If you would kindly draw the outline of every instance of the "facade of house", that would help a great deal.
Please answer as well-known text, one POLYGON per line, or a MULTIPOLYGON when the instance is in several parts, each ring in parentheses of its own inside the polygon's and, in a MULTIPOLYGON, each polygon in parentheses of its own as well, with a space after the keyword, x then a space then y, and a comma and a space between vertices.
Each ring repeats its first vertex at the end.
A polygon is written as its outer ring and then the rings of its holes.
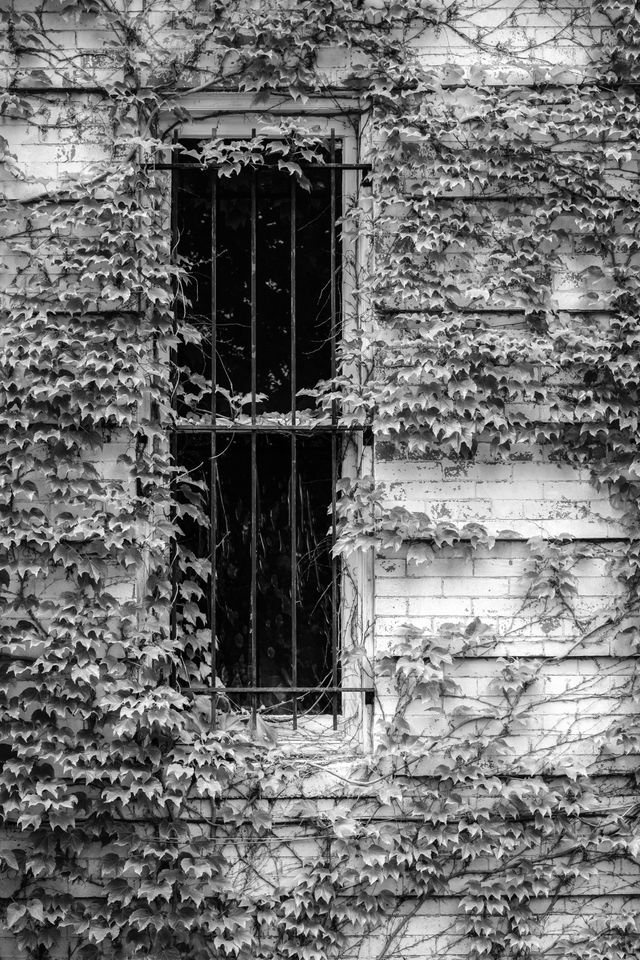
POLYGON ((1 618, 3 667, 2 892, 6 915, 1 957, 354 958, 492 957, 626 960, 639 952, 637 772, 637 542, 638 246, 636 10, 632 4, 473 2, 466 5, 384 0, 244 3, 189 0, 8 0, 0 11, 1 308, 3 312, 1 618))

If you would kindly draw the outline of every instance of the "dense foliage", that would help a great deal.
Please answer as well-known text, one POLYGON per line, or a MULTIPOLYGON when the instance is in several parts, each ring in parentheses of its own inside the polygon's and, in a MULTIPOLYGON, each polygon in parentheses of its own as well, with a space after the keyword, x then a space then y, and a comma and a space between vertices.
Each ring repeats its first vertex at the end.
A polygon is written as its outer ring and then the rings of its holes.
MULTIPOLYGON (((402 937, 421 910, 447 903, 429 934, 473 957, 535 957, 557 953, 576 960, 625 960, 638 951, 638 928, 625 880, 640 854, 636 815, 638 559, 639 253, 637 7, 626 1, 566 12, 540 3, 569 49, 589 49, 583 67, 547 66, 527 40, 515 52, 483 25, 482 11, 415 0, 307 0, 292 4, 154 0, 144 5, 98 0, 47 0, 0 11, 8 83, 0 97, 5 194, 2 199, 3 272, 1 563, 4 737, 11 748, 0 774, 7 925, 33 959, 67 948, 74 957, 341 958, 368 935, 378 958, 402 955, 402 937), (545 634, 566 623, 568 640, 546 656, 499 659, 490 692, 470 693, 455 680, 464 657, 498 651, 502 640, 490 623, 452 624, 435 637, 410 625, 373 667, 395 706, 378 724, 375 751, 340 763, 271 742, 269 729, 249 730, 237 716, 212 729, 208 703, 186 696, 183 683, 202 667, 196 615, 171 639, 170 543, 184 511, 198 514, 198 488, 171 463, 167 434, 173 413, 169 355, 178 335, 198 339, 195 329, 174 330, 174 303, 185 265, 171 261, 166 173, 153 167, 197 96, 215 98, 222 90, 294 98, 355 96, 374 166, 343 226, 374 247, 375 265, 357 276, 363 304, 373 304, 376 325, 362 321, 343 348, 344 370, 370 358, 366 371, 319 386, 319 406, 339 400, 346 418, 371 421, 376 439, 396 456, 473 458, 481 442, 501 454, 537 445, 588 468, 625 516, 629 537, 612 545, 532 541, 523 616, 545 634), (527 734, 561 697, 546 680, 563 663, 573 670, 577 648, 622 652, 609 718, 534 742, 527 734), (619 594, 588 619, 575 612, 576 565, 594 558, 609 558, 619 594), (416 53, 444 35, 477 49, 477 64, 426 66, 416 53), (47 131, 67 132, 67 177, 29 168, 26 141, 46 156, 47 131), (570 896, 595 891, 614 874, 615 909, 599 916, 577 915, 570 896), (342 799, 319 804, 312 793, 319 772, 342 799), (585 307, 562 301, 567 262, 585 307), (328 48, 344 67, 324 68, 328 48)), ((493 545, 480 523, 458 526, 391 504, 371 477, 344 478, 338 516, 342 549, 411 550, 418 561, 451 544, 493 545)), ((202 162, 226 164, 225 175, 261 159, 260 135, 238 146, 214 137, 202 149, 202 162)), ((281 122, 282 161, 316 144, 314 130, 281 122)), ((601 696, 597 677, 578 677, 576 695, 601 696)), ((175 558, 197 577, 193 558, 175 558)), ((518 9, 501 26, 518 26, 518 9)))

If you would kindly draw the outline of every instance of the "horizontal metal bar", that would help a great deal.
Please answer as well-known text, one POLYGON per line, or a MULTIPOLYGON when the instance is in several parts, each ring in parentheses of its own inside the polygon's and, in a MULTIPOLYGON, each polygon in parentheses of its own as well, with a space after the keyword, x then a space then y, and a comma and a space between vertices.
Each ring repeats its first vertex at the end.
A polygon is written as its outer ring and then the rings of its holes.
MULTIPOLYGON (((156 170, 170 170, 179 169, 204 172, 213 169, 217 169, 223 165, 216 164, 202 164, 197 162, 187 163, 178 162, 173 164, 161 163, 149 163, 140 165, 156 170)), ((369 172, 373 169, 371 164, 353 164, 327 163, 325 164, 296 164, 302 171, 311 170, 333 170, 331 169, 351 171, 360 170, 365 172, 369 172)), ((260 168, 266 170, 276 170, 279 168, 274 164, 262 164, 260 168)), ((285 159, 285 162, 296 162, 295 160, 291 161, 285 159)))
MULTIPOLYGON (((527 311, 521 307, 488 307, 483 305, 476 308, 472 307, 461 307, 456 310, 445 311, 440 307, 405 308, 377 306, 374 311, 379 314, 420 314, 428 312, 444 316, 456 312, 463 314, 489 314, 504 315, 549 312, 574 314, 607 313, 616 313, 615 309, 609 306, 594 307, 588 306, 582 308, 572 307, 542 307, 527 311)), ((70 310, 50 309, 44 306, 43 312, 55 316, 65 317, 88 316, 104 317, 108 319, 114 316, 142 316, 144 311, 137 309, 70 310)))
POLYGON ((341 425, 328 423, 315 426, 309 426, 297 424, 293 425, 256 424, 239 425, 233 426, 210 424, 175 424, 170 428, 173 432, 182 433, 264 433, 326 433, 358 431, 365 431, 370 428, 371 424, 341 425))
MULTIPOLYGON (((312 692, 329 693, 354 692, 366 692, 373 688, 359 686, 355 687, 337 686, 317 686, 315 687, 219 687, 215 688, 217 693, 221 695, 228 693, 239 693, 256 694, 269 693, 300 694, 312 692)), ((204 692, 209 694, 212 690, 211 686, 190 686, 181 688, 192 692, 204 692)))
POLYGON ((305 109, 295 105, 288 109, 274 109, 266 105, 261 108, 242 107, 232 108, 224 108, 208 111, 204 114, 200 113, 196 108, 191 109, 193 122, 200 122, 206 119, 224 115, 249 116, 280 116, 294 118, 301 116, 306 116, 322 119, 330 117, 338 117, 359 116, 369 110, 368 105, 360 108, 353 107, 343 109, 327 110, 320 107, 313 109, 305 109))

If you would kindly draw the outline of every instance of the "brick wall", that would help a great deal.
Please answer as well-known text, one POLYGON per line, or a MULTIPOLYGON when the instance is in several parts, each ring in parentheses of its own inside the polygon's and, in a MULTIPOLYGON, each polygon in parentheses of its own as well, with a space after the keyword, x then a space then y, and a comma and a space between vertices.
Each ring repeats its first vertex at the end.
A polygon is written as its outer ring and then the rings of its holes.
MULTIPOLYGON (((550 658, 525 699, 527 712, 519 738, 523 753, 567 741, 576 761, 588 763, 592 756, 591 738, 620 706, 615 694, 631 668, 623 640, 614 646, 595 637, 590 644, 580 643, 580 627, 562 611, 543 616, 526 602, 527 539, 571 536, 580 545, 593 544, 593 556, 580 560, 575 567, 577 617, 593 617, 620 588, 610 569, 610 558, 625 535, 615 508, 590 482, 588 468, 577 469, 562 460, 551 460, 543 448, 522 449, 497 459, 481 448, 474 461, 391 456, 384 444, 377 445, 374 467, 375 479, 387 486, 388 502, 426 512, 435 519, 482 523, 497 540, 495 547, 470 551, 462 546, 434 551, 429 563, 418 563, 403 552, 376 558, 372 598, 375 611, 375 655, 383 655, 408 622, 436 633, 447 624, 481 619, 500 640, 487 656, 481 652, 455 659, 450 669, 464 700, 489 702, 497 699, 491 688, 501 657, 550 658)), ((589 73, 590 52, 562 29, 576 18, 598 29, 601 22, 590 8, 571 3, 555 4, 545 12, 536 3, 487 2, 470 3, 469 37, 425 34, 417 41, 425 63, 438 68, 450 63, 451 79, 475 72, 494 84, 522 82, 556 68, 589 73), (493 56, 475 42, 491 33, 491 41, 503 43, 504 53, 493 56)), ((0 171, 0 188, 7 198, 24 196, 58 183, 103 154, 102 134, 110 121, 101 96, 80 91, 41 96, 34 124, 0 116, 0 131, 15 159, 0 171), (34 186, 15 177, 15 166, 41 182, 34 186)), ((357 956, 411 958, 465 956, 456 928, 457 902, 453 897, 435 897, 418 908, 408 899, 399 909, 405 925, 381 931, 365 945, 353 944, 357 956)), ((578 919, 587 937, 603 911, 638 907, 636 875, 599 876, 597 889, 583 884, 555 904, 542 947, 553 955, 555 937, 565 924, 578 919)), ((68 49, 80 55, 74 81, 82 88, 88 67, 97 83, 111 75, 100 59, 102 38, 88 29, 85 18, 78 13, 56 26, 68 49)), ((559 301, 565 309, 580 306, 579 292, 572 278, 581 262, 578 256, 557 281, 559 301)), ((309 780, 309 795, 340 799, 340 782, 319 774, 309 780)), ((438 740, 440 720, 415 708, 408 713, 414 729, 438 740)), ((98 459, 100 469, 116 479, 127 479, 117 462, 117 437, 98 459)), ((383 680, 377 684, 376 720, 393 712, 393 697, 383 680)), ((5 286, 28 256, 26 250, 20 259, 7 255, 0 258, 0 279, 5 286)), ((343 53, 325 53, 321 65, 336 79, 344 65, 343 53)), ((19 956, 10 938, 0 939, 0 960, 19 956)), ((0 79, 11 76, 10 54, 0 48, 0 79)), ((15 9, 33 9, 30 0, 16 0, 15 9)), ((540 901, 534 908, 543 913, 549 905, 540 901)), ((305 839, 297 852, 309 850, 305 839)), ((38 70, 38 62, 23 64, 38 70)))

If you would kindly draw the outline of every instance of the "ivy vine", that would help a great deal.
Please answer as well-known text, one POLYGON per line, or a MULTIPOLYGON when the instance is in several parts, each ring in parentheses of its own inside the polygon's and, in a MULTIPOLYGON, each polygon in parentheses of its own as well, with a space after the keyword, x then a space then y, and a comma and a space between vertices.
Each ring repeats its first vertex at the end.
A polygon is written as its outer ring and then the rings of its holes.
MULTIPOLYGON (((366 940, 378 959, 404 955, 403 938, 418 916, 438 917, 423 936, 431 953, 462 949, 472 960, 560 955, 576 960, 624 960, 638 953, 638 921, 628 881, 640 858, 637 799, 640 468, 638 459, 640 198, 637 179, 639 7, 624 0, 564 12, 541 2, 561 41, 584 54, 582 67, 550 66, 527 39, 518 48, 494 37, 518 24, 519 8, 494 28, 474 9, 422 0, 275 0, 259 4, 222 0, 41 0, 0 10, 7 81, 0 95, 3 289, 0 582, 4 759, 0 777, 5 924, 28 957, 208 958, 317 960, 344 957, 366 940), (537 539, 528 543, 527 590, 508 636, 478 619, 429 631, 409 623, 369 666, 379 680, 375 749, 336 758, 275 742, 268 725, 252 731, 233 713, 213 729, 207 703, 184 692, 199 675, 196 619, 171 635, 171 561, 194 573, 194 558, 171 556, 184 511, 200 516, 198 485, 171 460, 168 433, 175 416, 168 359, 180 336, 198 342, 198 330, 173 324, 186 264, 175 263, 168 226, 166 155, 176 133, 192 120, 193 98, 248 93, 273 127, 272 102, 349 99, 359 107, 371 167, 358 205, 344 214, 343 227, 372 248, 372 266, 358 275, 359 294, 375 315, 343 343, 343 369, 363 372, 317 386, 319 408, 337 402, 351 423, 370 423, 379 449, 394 457, 473 459, 484 444, 498 457, 541 444, 548 455, 587 468, 618 510, 628 535, 605 545, 537 539), (548 680, 560 666, 574 671, 578 651, 620 653, 608 692, 611 715, 534 742, 529 733, 567 700, 548 680), (576 606, 580 564, 608 561, 617 593, 588 618, 576 606), (534 621, 544 635, 566 626, 563 642, 536 658, 511 655, 534 621), (47 136, 66 143, 62 177, 29 167, 31 143, 47 158, 47 136), (476 657, 494 657, 490 690, 468 692, 459 665, 476 657), (476 51, 468 67, 419 55, 443 37, 476 51), (603 889, 617 898, 614 910, 580 916, 570 898, 603 889), (559 276, 569 263, 581 306, 567 306, 559 276), (320 803, 313 797, 314 776, 335 786, 320 803)), ((426 563, 437 551, 494 547, 482 523, 454 524, 395 505, 373 477, 344 477, 337 511, 342 552, 370 549, 426 563)), ((263 156, 261 132, 239 144, 214 135, 192 157, 229 175, 263 156)), ((317 130, 279 119, 281 162, 296 177, 295 155, 317 148, 317 130)), ((600 676, 577 675, 574 696, 601 697, 600 676)))

